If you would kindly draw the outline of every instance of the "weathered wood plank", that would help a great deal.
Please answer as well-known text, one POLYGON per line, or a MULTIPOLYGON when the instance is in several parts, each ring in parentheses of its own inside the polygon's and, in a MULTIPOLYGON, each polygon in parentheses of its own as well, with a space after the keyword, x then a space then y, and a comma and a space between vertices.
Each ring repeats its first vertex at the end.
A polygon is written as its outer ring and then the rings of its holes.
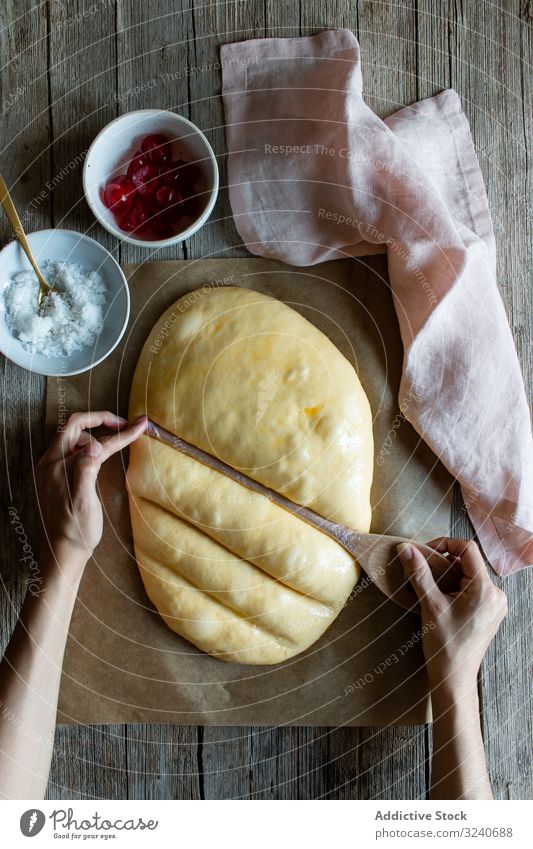
MULTIPOLYGON (((432 96, 442 90, 452 86, 452 66, 455 62, 457 26, 456 7, 444 9, 439 0, 426 0, 418 5, 417 28, 417 100, 432 96)), ((455 485, 450 531, 455 537, 468 538, 473 537, 473 530, 463 505, 459 486, 455 485)), ((432 730, 430 726, 427 730, 428 751, 426 753, 426 771, 429 783, 430 777, 430 760, 432 749, 432 730)))
POLYGON ((418 13, 416 0, 406 0, 400 4, 376 3, 359 2, 358 7, 359 40, 361 47, 364 97, 369 106, 379 115, 383 117, 416 100, 417 96, 417 39, 418 13))
MULTIPOLYGON (((189 63, 188 58, 189 44, 193 37, 191 27, 192 15, 189 2, 158 1, 156 12, 148 4, 117 1, 117 101, 119 114, 143 108, 157 108, 174 110, 190 119, 189 96, 189 63)), ((182 244, 175 247, 152 250, 124 243, 121 247, 121 261, 133 263, 154 259, 182 259, 188 256, 182 244)))
POLYGON ((252 741, 251 798, 268 799, 311 799, 334 798, 357 798, 360 786, 357 770, 357 749, 358 729, 311 727, 256 729, 252 741))
POLYGON ((430 97, 451 86, 451 67, 456 49, 456 37, 457 21, 454 16, 454 9, 446 7, 438 0, 423 0, 418 3, 417 16, 417 99, 430 97))
MULTIPOLYGON (((470 123, 487 188, 497 242, 499 287, 510 319, 530 401, 532 397, 531 252, 531 81, 527 69, 531 60, 531 32, 526 7, 517 3, 489 7, 483 2, 452 4, 445 8, 435 0, 419 3, 419 75, 420 96, 426 96, 449 85, 457 90, 470 123), (528 209, 527 215, 517 214, 517 209, 528 209)), ((527 765, 531 760, 531 683, 524 663, 516 660, 528 657, 527 646, 530 639, 531 579, 526 573, 503 581, 491 576, 509 595, 509 613, 483 664, 480 689, 483 725, 489 770, 497 798, 531 798, 532 786, 527 765)), ((454 515, 454 535, 471 538, 473 531, 458 493, 454 515)))
POLYGON ((113 799, 128 798, 129 775, 126 745, 127 726, 122 725, 85 727, 59 726, 56 732, 53 757, 47 793, 47 798, 56 799, 113 799))
POLYGON ((203 780, 206 798, 238 798, 272 800, 277 799, 360 798, 361 781, 358 769, 358 729, 349 728, 269 727, 204 729, 202 758, 204 766, 203 780))
POLYGON ((83 0, 70 0, 66 10, 63 4, 53 2, 49 6, 49 78, 51 105, 50 109, 53 137, 50 158, 55 187, 52 194, 52 220, 54 226, 81 230, 101 241, 108 249, 117 251, 117 241, 96 222, 84 199, 82 184, 82 164, 87 150, 99 130, 117 115, 116 88, 115 11, 113 4, 108 2, 96 3, 87 8, 83 0))
POLYGON ((350 0, 316 0, 316 2, 310 3, 301 2, 301 35, 311 35, 326 29, 337 29, 346 28, 351 30, 359 38, 359 19, 361 2, 350 2, 350 0))
MULTIPOLYGON (((113 3, 97 3, 89 6, 81 0, 70 0, 67 6, 55 2, 49 3, 49 83, 51 124, 53 133, 50 161, 54 188, 52 194, 52 222, 54 226, 80 230, 96 238, 118 256, 118 242, 95 221, 84 199, 81 177, 84 154, 99 130, 117 115, 116 86, 115 10, 113 3)), ((127 792, 126 774, 115 767, 124 762, 124 747, 120 729, 100 729, 64 726, 56 732, 56 750, 50 776, 49 794, 54 798, 121 797, 127 792)))
POLYGON ((265 29, 264 33, 265 37, 274 38, 285 38, 296 37, 302 34, 301 29, 302 17, 304 13, 305 7, 311 5, 299 0, 286 0, 286 2, 279 3, 273 2, 266 2, 264 11, 265 15, 264 22, 265 29))
MULTIPOLYGON (((50 227, 50 191, 47 185, 51 177, 49 152, 50 124, 48 108, 47 55, 48 38, 46 17, 27 0, 10 0, 4 4, 3 26, 0 30, 0 53, 2 60, 0 73, 1 151, 1 169, 24 224, 30 230, 50 227)), ((31 455, 41 453, 43 415, 44 379, 23 370, 1 356, 0 368, 3 444, 0 474, 3 482, 0 533, 0 544, 2 552, 0 603, 0 651, 4 650, 12 631, 26 589, 27 567, 22 563, 21 533, 35 551, 36 516, 33 496, 31 455), (7 514, 10 506, 17 511, 16 516, 7 514), (17 533, 12 520, 16 520, 17 533)), ((0 213, 0 234, 2 245, 14 238, 11 229, 0 213)))
POLYGON ((127 798, 138 799, 198 799, 202 797, 202 771, 199 759, 199 738, 201 731, 185 726, 152 725, 125 725, 125 741, 127 760, 127 798))
MULTIPOLYGON (((533 126, 531 104, 531 19, 526 19, 528 4, 508 3, 493 7, 477 0, 462 7, 462 19, 457 31, 457 62, 452 68, 452 80, 461 95, 471 126, 487 188, 497 241, 499 286, 513 331, 530 401, 533 397, 533 348, 531 246, 531 199, 533 195, 531 144, 533 126)), ((484 736, 489 769, 497 798, 532 798, 533 783, 529 767, 531 760, 531 717, 532 691, 529 667, 533 589, 530 575, 521 573, 504 581, 493 578, 508 594, 509 613, 489 651, 482 668, 481 685, 484 736)))
POLYGON ((188 56, 190 69, 189 86, 190 119, 205 133, 217 157, 220 174, 220 191, 218 200, 209 222, 201 231, 190 239, 187 247, 191 258, 219 256, 244 256, 248 255, 234 224, 229 199, 223 102, 221 97, 222 77, 220 46, 225 43, 263 36, 265 32, 265 5, 263 0, 253 0, 245 3, 192 4, 191 27, 193 36, 188 46, 188 56))
MULTIPOLYGON (((36 7, 27 0, 10 0, 5 5, 7 25, 0 31, 3 65, 0 75, 3 132, 2 169, 31 230, 52 224, 87 230, 116 251, 117 243, 94 222, 81 195, 81 156, 98 130, 118 113, 152 105, 180 110, 206 131, 220 159, 222 192, 210 225, 182 248, 158 253, 157 258, 245 253, 232 222, 228 200, 218 46, 223 42, 251 37, 304 35, 329 27, 346 26, 359 33, 362 51, 365 98, 381 116, 451 84, 458 90, 471 124, 492 207, 499 252, 499 278, 531 399, 533 372, 531 258, 531 79, 527 71, 532 59, 529 3, 442 3, 430 0, 398 4, 344 0, 273 0, 214 4, 159 1, 156 9, 120 0, 87 6, 82 0, 36 7)), ((105 726, 93 728, 59 727, 48 795, 52 798, 421 798, 428 790, 429 733, 422 728, 366 729, 271 728, 195 729, 166 726, 105 726)), ((499 798, 531 798, 530 683, 524 669, 530 650, 531 579, 523 573, 504 583, 510 602, 509 616, 489 653, 481 676, 484 732, 491 775, 499 798)), ((2 360, 3 431, 10 485, 9 502, 14 504, 30 537, 33 533, 30 452, 40 453, 43 381, 2 360)), ((8 639, 25 588, 17 540, 6 519, 6 503, 0 539, 5 554, 0 612, 0 648, 8 639)), ((458 499, 454 517, 456 535, 470 534, 470 527, 458 499)), ((149 252, 127 247, 122 256, 131 261, 149 258, 149 252)))
POLYGON ((391 728, 360 729, 359 758, 359 798, 396 799, 426 799, 428 789, 427 782, 427 729, 423 726, 409 727, 396 726, 391 728))

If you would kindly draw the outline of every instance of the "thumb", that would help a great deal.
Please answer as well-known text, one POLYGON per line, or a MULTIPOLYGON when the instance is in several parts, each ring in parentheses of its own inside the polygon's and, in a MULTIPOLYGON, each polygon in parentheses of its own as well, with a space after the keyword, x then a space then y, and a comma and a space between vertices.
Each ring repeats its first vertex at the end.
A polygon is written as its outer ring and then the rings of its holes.
POLYGON ((101 460, 102 448, 99 442, 95 440, 86 445, 78 455, 74 464, 73 471, 73 498, 78 498, 90 495, 95 492, 95 486, 97 477, 101 467, 101 460))
POLYGON ((435 581, 429 565, 427 561, 420 551, 413 545, 409 543, 399 543, 397 546, 398 555, 403 568, 405 577, 409 580, 412 585, 421 604, 427 607, 432 607, 438 604, 442 600, 443 596, 435 581))

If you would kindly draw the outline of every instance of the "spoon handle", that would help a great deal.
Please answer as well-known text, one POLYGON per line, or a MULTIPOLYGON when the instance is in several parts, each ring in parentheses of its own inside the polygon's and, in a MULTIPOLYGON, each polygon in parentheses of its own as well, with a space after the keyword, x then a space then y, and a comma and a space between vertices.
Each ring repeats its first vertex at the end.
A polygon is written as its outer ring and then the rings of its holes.
MULTIPOLYGON (((375 585, 386 595, 402 607, 416 611, 417 600, 403 574, 403 570, 398 560, 395 546, 400 542, 412 542, 404 538, 370 533, 360 533, 343 525, 324 518, 310 509, 297 504, 275 491, 258 482, 219 459, 176 436, 150 420, 145 434, 175 448, 184 454, 223 474, 249 489, 259 493, 289 512, 297 516, 335 540, 354 556, 375 585)), ((435 578, 445 593, 458 590, 460 576, 457 571, 444 556, 417 542, 413 542, 428 557, 435 578)))
POLYGON ((31 265, 37 276, 40 286, 44 288, 47 293, 53 291, 53 287, 45 280, 35 260, 19 217, 3 177, 0 174, 0 202, 20 244, 26 254, 31 265))

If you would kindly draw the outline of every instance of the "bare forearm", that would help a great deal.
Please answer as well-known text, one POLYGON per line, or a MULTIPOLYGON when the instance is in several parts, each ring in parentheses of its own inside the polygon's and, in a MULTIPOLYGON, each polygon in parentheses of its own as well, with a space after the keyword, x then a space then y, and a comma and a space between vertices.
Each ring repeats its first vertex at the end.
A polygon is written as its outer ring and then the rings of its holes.
POLYGON ((96 490, 97 477, 103 463, 138 438, 145 430, 149 420, 142 416, 132 424, 106 410, 73 414, 65 426, 58 429, 47 450, 36 466, 37 492, 47 550, 41 561, 44 580, 38 597, 28 596, 4 660, 0 666, 0 798, 42 798, 45 792, 52 752, 61 669, 70 620, 80 580, 88 558, 101 538, 103 521, 102 507, 96 490), (114 433, 97 440, 90 429, 104 426, 114 433))
POLYGON ((433 750, 430 799, 452 799, 492 799, 493 797, 487 770, 479 716, 479 702, 475 682, 468 687, 452 687, 440 686, 433 689, 432 700, 434 717, 433 728, 433 750))
POLYGON ((39 595, 29 595, 21 612, 20 618, 0 668, 0 798, 44 798, 53 748, 58 695, 63 657, 71 615, 83 569, 83 564, 63 561, 60 565, 50 562, 43 563, 43 581, 39 595))

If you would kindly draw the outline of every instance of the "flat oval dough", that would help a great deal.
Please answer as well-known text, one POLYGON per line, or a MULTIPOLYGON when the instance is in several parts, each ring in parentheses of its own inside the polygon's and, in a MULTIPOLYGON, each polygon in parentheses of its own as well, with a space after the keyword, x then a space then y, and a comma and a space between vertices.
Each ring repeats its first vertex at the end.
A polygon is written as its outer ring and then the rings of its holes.
MULTIPOLYGON (((315 512, 366 533, 370 526, 370 492, 373 464, 372 424, 369 403, 352 366, 322 332, 285 304, 254 291, 238 287, 206 288, 185 295, 164 313, 146 341, 135 372, 130 395, 130 418, 145 414, 166 429, 315 512)), ((228 661, 251 664, 273 664, 294 656, 314 643, 338 615, 359 578, 359 565, 339 544, 267 499, 172 448, 144 435, 131 447, 127 481, 136 558, 147 593, 169 627, 206 652, 228 661)))

